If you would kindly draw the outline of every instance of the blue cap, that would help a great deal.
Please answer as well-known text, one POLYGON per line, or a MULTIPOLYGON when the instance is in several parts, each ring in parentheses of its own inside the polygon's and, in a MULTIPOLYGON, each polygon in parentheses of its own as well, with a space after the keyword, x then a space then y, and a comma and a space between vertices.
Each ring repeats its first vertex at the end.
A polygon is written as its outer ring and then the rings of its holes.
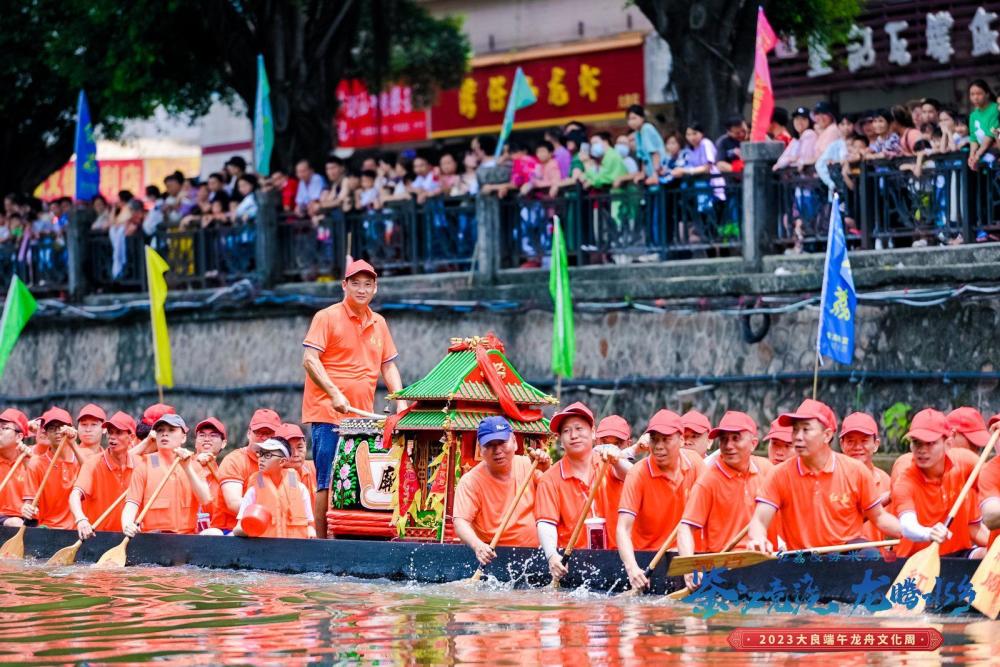
POLYGON ((501 440, 506 441, 512 433, 512 428, 507 419, 502 416, 490 416, 483 419, 478 426, 477 437, 479 444, 483 446, 492 442, 501 440))

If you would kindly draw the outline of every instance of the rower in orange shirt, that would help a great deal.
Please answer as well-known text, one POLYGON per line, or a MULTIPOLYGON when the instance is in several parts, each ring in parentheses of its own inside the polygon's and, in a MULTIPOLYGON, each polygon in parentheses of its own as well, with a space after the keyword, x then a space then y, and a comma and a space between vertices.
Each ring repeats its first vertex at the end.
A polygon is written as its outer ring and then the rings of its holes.
POLYGON ((540 450, 521 456, 515 455, 517 445, 510 422, 504 416, 490 416, 483 419, 478 426, 477 437, 482 459, 478 464, 460 478, 455 494, 454 509, 454 523, 456 535, 474 552, 481 565, 488 565, 497 555, 489 545, 504 515, 513 502, 518 490, 527 479, 530 471, 532 477, 520 498, 508 524, 498 542, 498 546, 537 547, 538 543, 534 512, 535 488, 543 473, 551 464, 548 454, 540 450), (539 470, 530 470, 533 457, 539 460, 539 470))
POLYGON ((222 494, 220 469, 217 462, 219 454, 227 447, 227 436, 225 424, 213 417, 208 417, 197 424, 195 428, 195 459, 202 467, 205 480, 209 487, 212 500, 209 504, 200 506, 198 514, 198 532, 202 535, 216 536, 230 534, 235 524, 235 515, 226 511, 225 499, 222 494))
MULTIPOLYGON (((703 535, 703 551, 720 552, 727 548, 732 540, 747 527, 753 515, 756 504, 756 499, 772 466, 766 459, 752 455, 758 443, 756 422, 744 412, 727 411, 716 428, 710 432, 710 438, 719 440, 719 456, 696 481, 684 509, 677 540, 679 554, 683 556, 693 555, 695 551, 695 530, 703 535)), ((684 577, 688 586, 692 591, 698 584, 697 577, 690 573, 684 577)), ((774 545, 778 539, 773 522, 768 537, 774 545)), ((746 536, 730 548, 741 548, 746 542, 746 536)))
MULTIPOLYGON (((1000 457, 994 457, 982 468, 978 481, 978 495, 980 499, 980 509, 982 513, 984 525, 991 531, 989 541, 991 546, 1000 534, 1000 457)), ((990 421, 990 428, 1000 421, 1000 415, 995 415, 990 421)))
POLYGON ((184 447, 188 429, 183 419, 177 414, 165 414, 152 426, 156 437, 157 451, 144 457, 145 464, 134 469, 121 518, 123 533, 133 538, 139 531, 186 534, 192 534, 196 532, 198 507, 212 501, 209 487, 201 475, 200 466, 193 465, 193 453, 184 447), (175 457, 181 460, 180 469, 174 471, 167 480, 159 496, 146 514, 141 527, 134 522, 140 509, 170 469, 175 457))
POLYGON ((954 448, 949 449, 946 441, 953 437, 953 429, 945 415, 937 410, 925 409, 914 416, 907 434, 913 456, 913 464, 902 473, 892 488, 892 503, 899 516, 903 538, 895 550, 901 556, 909 556, 928 546, 931 541, 938 542, 942 556, 982 558, 985 552, 974 545, 985 546, 988 540, 988 531, 982 521, 975 492, 970 492, 949 527, 943 524, 975 465, 971 465, 954 457, 954 448))
POLYGON ((107 420, 107 415, 101 407, 92 403, 84 406, 78 411, 76 419, 79 442, 78 449, 85 458, 94 455, 99 455, 103 452, 101 447, 104 425, 107 420))
POLYGON ((832 450, 831 445, 837 429, 837 420, 832 410, 821 402, 807 398, 795 412, 780 415, 779 424, 793 427, 793 443, 798 455, 774 468, 757 498, 757 506, 750 524, 748 549, 770 552, 774 549, 767 536, 768 529, 776 514, 782 517, 781 531, 788 550, 842 544, 861 539, 864 518, 870 520, 885 534, 892 537, 899 536, 899 522, 895 517, 884 511, 870 474, 864 465, 845 455, 832 450))
POLYGON ((683 427, 684 448, 694 451, 704 459, 712 444, 712 440, 709 434, 712 428, 710 420, 703 414, 692 409, 680 416, 683 427))
POLYGON ((51 528, 74 529, 75 521, 69 506, 68 497, 74 485, 81 466, 70 444, 75 442, 77 434, 72 425, 72 418, 66 410, 54 406, 43 414, 40 421, 40 430, 44 430, 50 449, 32 457, 29 463, 27 484, 24 493, 22 515, 27 520, 37 519, 39 524, 51 528), (37 503, 37 508, 29 503, 34 497, 55 451, 62 440, 67 440, 37 503))
MULTIPOLYGON (((13 408, 9 408, 0 413, 0 480, 5 478, 22 453, 29 448, 22 442, 29 432, 28 419, 22 412, 13 408)), ((22 510, 24 493, 28 475, 28 460, 22 460, 0 493, 0 525, 11 527, 20 527, 25 522, 20 515, 22 510)))
MULTIPOLYGON (((606 446, 613 447, 609 451, 617 451, 630 470, 637 457, 638 453, 648 448, 648 437, 645 443, 633 443, 630 424, 622 417, 614 414, 601 419, 596 428, 596 436, 599 448, 606 446)), ((605 500, 610 508, 618 508, 623 485, 615 485, 608 486, 605 500)), ((616 539, 619 514, 615 511, 610 513, 605 518, 607 523, 605 527, 607 535, 613 536, 612 542, 616 539)))
POLYGON ((237 513, 246 491, 249 478, 259 471, 258 455, 259 443, 275 436, 282 423, 278 413, 270 409, 263 408, 255 411, 252 416, 246 433, 247 445, 228 454, 223 460, 219 467, 222 494, 225 506, 221 511, 226 515, 222 522, 223 530, 230 530, 235 526, 237 513))
MULTIPOLYGON (((617 537, 619 553, 633 588, 642 589, 648 585, 648 580, 635 558, 634 550, 657 550, 679 522, 687 499, 698 477, 705 467, 697 451, 683 448, 683 427, 680 415, 668 410, 659 410, 649 421, 647 432, 651 434, 650 455, 631 469, 627 477, 619 506, 619 519, 617 537)), ((700 545, 701 536, 699 532, 697 539, 700 545)))
MULTIPOLYGON (((840 434, 840 448, 844 454, 864 464, 872 476, 876 492, 882 500, 882 506, 888 509, 890 504, 890 478, 888 474, 873 464, 873 457, 880 445, 879 430, 874 418, 865 413, 855 412, 844 418, 840 434)), ((885 538, 870 521, 865 521, 862 536, 867 541, 879 541, 885 538)))
MULTIPOLYGON (((611 445, 602 445, 595 450, 594 416, 590 409, 581 402, 576 402, 556 413, 550 421, 550 429, 557 434, 565 454, 562 459, 543 474, 536 488, 535 517, 539 542, 545 552, 552 578, 561 579, 568 572, 557 549, 566 546, 574 526, 584 507, 586 499, 602 460, 610 460, 609 470, 600 484, 589 513, 591 519, 605 519, 618 509, 611 506, 608 497, 618 491, 613 487, 622 485, 631 465, 611 445)), ((607 533, 605 522, 606 548, 614 548, 614 536, 607 533)), ((574 549, 587 544, 582 530, 574 549)))
MULTIPOLYGON (((73 515, 76 529, 81 540, 88 540, 96 531, 90 520, 95 520, 128 489, 135 466, 143 463, 129 451, 135 443, 136 420, 124 412, 118 412, 100 426, 98 433, 107 430, 107 447, 101 454, 90 456, 83 464, 69 497, 70 510, 73 515)), ((119 511, 112 511, 99 528, 111 532, 121 532, 121 512, 119 507, 119 511)), ((84 419, 78 418, 78 423, 85 423, 84 419)))
POLYGON ((791 427, 780 426, 777 418, 770 425, 769 430, 763 440, 767 445, 767 458, 770 463, 775 466, 795 456, 796 452, 792 444, 792 431, 791 427))
MULTIPOLYGON (((985 446, 988 435, 980 413, 972 407, 960 407, 949 413, 947 418, 949 425, 952 429, 952 437, 947 439, 947 444, 954 460, 973 466, 978 462, 979 453, 973 441, 983 443, 977 447, 985 446), (986 438, 981 434, 986 431, 986 438)), ((894 462, 890 472, 891 483, 894 485, 902 473, 912 465, 913 452, 907 452, 900 455, 894 462)))
POLYGON ((292 423, 284 423, 276 434, 288 443, 290 455, 285 467, 293 469, 297 472, 301 481, 309 490, 312 506, 315 507, 315 499, 317 491, 317 483, 316 470, 314 462, 306 459, 307 445, 304 433, 298 424, 292 423))
POLYGON ((242 538, 248 535, 242 523, 247 510, 254 505, 264 506, 270 515, 270 523, 263 532, 255 537, 287 538, 316 538, 316 531, 313 509, 309 502, 309 492, 299 479, 296 471, 285 466, 289 457, 288 445, 281 437, 275 437, 258 444, 258 456, 259 470, 250 477, 247 490, 241 502, 233 534, 242 538))

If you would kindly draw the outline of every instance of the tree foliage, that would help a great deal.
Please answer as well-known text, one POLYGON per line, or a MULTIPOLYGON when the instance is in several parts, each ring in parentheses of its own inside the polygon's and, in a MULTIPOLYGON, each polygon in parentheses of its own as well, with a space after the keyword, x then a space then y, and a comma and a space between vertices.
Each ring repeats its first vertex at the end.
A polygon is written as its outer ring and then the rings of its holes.
POLYGON ((401 80, 410 83, 421 100, 431 99, 439 87, 456 86, 465 69, 470 49, 457 21, 434 19, 414 0, 135 0, 125 3, 108 0, 6 0, 0 18, 0 82, 7 94, 0 96, 0 142, 7 156, 19 156, 0 165, 0 189, 30 190, 71 156, 78 89, 86 89, 94 121, 102 136, 115 137, 125 119, 149 117, 157 107, 192 118, 206 111, 214 98, 239 96, 252 111, 256 87, 256 54, 264 53, 271 89, 276 131, 273 163, 286 167, 301 156, 317 161, 331 148, 336 84, 345 76, 359 76, 374 85, 401 80))

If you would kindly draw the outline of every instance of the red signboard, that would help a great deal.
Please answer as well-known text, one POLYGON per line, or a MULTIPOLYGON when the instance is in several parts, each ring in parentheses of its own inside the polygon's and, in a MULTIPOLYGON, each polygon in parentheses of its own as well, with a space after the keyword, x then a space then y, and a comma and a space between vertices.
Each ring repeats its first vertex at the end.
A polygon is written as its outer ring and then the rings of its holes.
POLYGON ((361 148, 388 144, 427 140, 427 111, 413 108, 411 88, 407 86, 394 85, 377 96, 369 92, 362 81, 346 80, 339 83, 336 92, 339 103, 336 120, 338 146, 345 148, 361 148))
POLYGON ((481 58, 458 88, 442 92, 431 112, 431 137, 437 138, 497 131, 501 125, 516 67, 522 67, 537 97, 536 103, 517 112, 515 129, 558 125, 573 119, 588 122, 624 118, 624 111, 630 104, 642 104, 644 100, 644 64, 642 43, 640 38, 628 44, 610 43, 611 48, 594 47, 591 51, 576 46, 568 53, 549 55, 539 51, 538 57, 481 58))

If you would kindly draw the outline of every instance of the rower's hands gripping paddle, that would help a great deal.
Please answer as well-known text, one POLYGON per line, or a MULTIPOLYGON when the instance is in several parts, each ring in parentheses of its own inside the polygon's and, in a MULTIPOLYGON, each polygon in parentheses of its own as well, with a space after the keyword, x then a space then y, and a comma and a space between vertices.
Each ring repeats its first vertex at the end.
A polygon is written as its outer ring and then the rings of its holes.
MULTIPOLYGON (((684 575, 685 581, 685 587, 671 593, 666 596, 669 600, 679 600, 686 597, 700 586, 700 576, 695 572, 689 572, 684 575)), ((751 525, 748 523, 745 527, 738 532, 723 548, 720 553, 726 553, 731 552, 736 545, 746 536, 751 525)))
MULTIPOLYGON (((590 488, 585 502, 572 532, 567 546, 559 562, 563 572, 558 577, 553 571, 552 588, 559 588, 561 577, 567 574, 566 565, 570 556, 574 549, 596 495, 606 475, 609 463, 607 458, 603 458, 590 488)), ((550 561, 550 571, 554 566, 550 561)))
MULTIPOLYGON (((489 544, 490 551, 493 552, 512 519, 515 510, 527 487, 533 479, 535 469, 537 468, 539 462, 536 458, 532 463, 526 477, 517 490, 512 503, 505 511, 500 523, 489 544)), ((468 581, 470 583, 477 582, 483 577, 483 565, 481 564, 476 571, 468 581)))
MULTIPOLYGON (((22 525, 16 534, 6 541, 0 548, 0 558, 12 558, 23 559, 24 555, 24 537, 26 526, 22 525)), ((33 511, 37 509, 38 502, 49 479, 55 464, 58 460, 64 446, 69 439, 63 437, 56 448, 40 483, 36 490, 34 498, 27 505, 33 511)))
MULTIPOLYGON (((922 594, 912 609, 900 604, 893 604, 892 608, 878 613, 882 615, 910 615, 922 613, 926 605, 926 596, 934 591, 940 571, 940 543, 932 542, 931 544, 907 559, 886 595, 889 600, 893 589, 911 579, 922 594)), ((953 505, 944 523, 945 527, 949 527, 964 502, 967 495, 975 483, 981 470, 1000 437, 1000 429, 995 429, 953 505)))
MULTIPOLYGON (((127 554, 127 547, 131 538, 126 536, 119 545, 110 549, 103 554, 93 567, 125 567, 127 554)), ((136 525, 140 524, 170 478, 174 473, 181 462, 181 458, 176 455, 174 460, 167 472, 146 501, 142 509, 134 521, 136 525)))
MULTIPOLYGON (((75 561, 76 556, 79 549, 82 545, 83 541, 79 539, 73 544, 59 550, 47 561, 46 565, 72 565, 75 561)), ((114 509, 120 505, 127 495, 127 489, 95 520, 92 525, 95 530, 108 518, 114 509)))
MULTIPOLYGON (((679 522, 664 541, 648 565, 643 571, 643 575, 648 579, 652 571, 656 568, 668 549, 672 546, 676 538, 680 528, 680 522, 679 522)), ((621 594, 622 597, 627 597, 636 596, 646 588, 636 588, 634 587, 621 594)))

